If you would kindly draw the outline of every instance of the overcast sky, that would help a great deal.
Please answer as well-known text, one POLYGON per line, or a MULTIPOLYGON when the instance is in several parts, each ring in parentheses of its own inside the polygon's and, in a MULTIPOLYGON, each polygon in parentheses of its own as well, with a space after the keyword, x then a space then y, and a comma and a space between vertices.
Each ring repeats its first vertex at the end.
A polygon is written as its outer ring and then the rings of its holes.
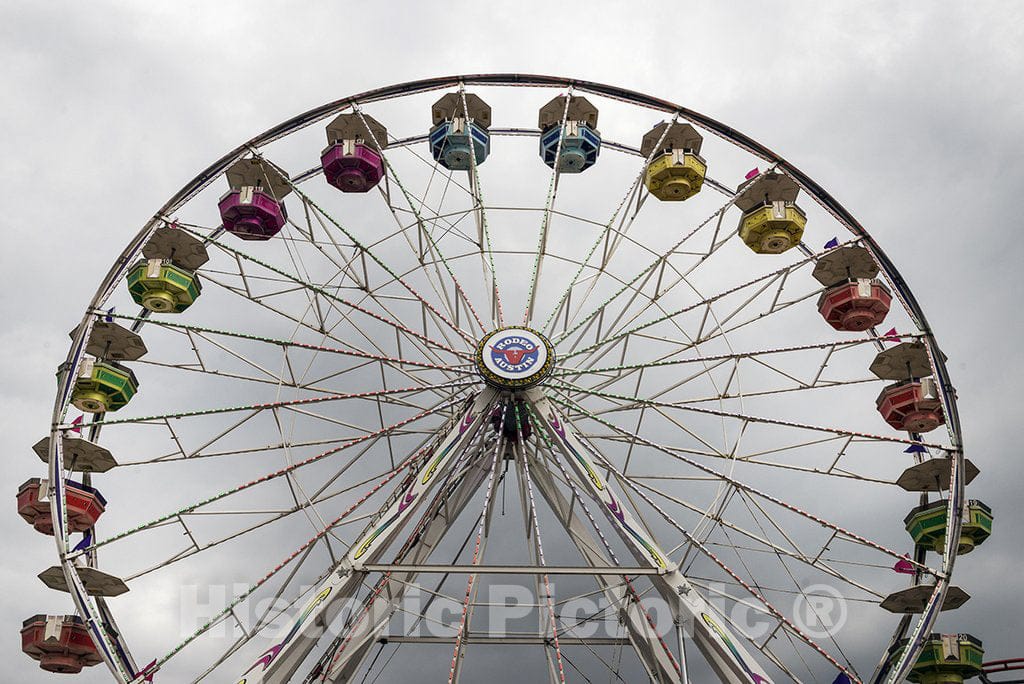
MULTIPOLYGON (((940 622, 943 631, 969 631, 984 640, 988 658, 1023 656, 1017 614, 1024 605, 1024 531, 1019 506, 1023 455, 1014 440, 1021 412, 1022 316, 1018 297, 1024 254, 1020 197, 1024 183, 1024 49, 1024 6, 1011 2, 793 2, 683 3, 612 2, 558 3, 168 2, 8 2, 0 4, 1 235, 6 289, 2 299, 5 396, 0 417, 7 449, 3 461, 9 512, 0 522, 6 552, 0 566, 0 654, 6 657, 4 681, 51 681, 18 651, 19 621, 35 613, 70 611, 70 600, 43 587, 33 575, 54 563, 53 542, 33 532, 13 513, 16 486, 43 471, 29 447, 47 432, 57 366, 92 291, 130 237, 174 191, 237 143, 315 105, 385 84, 444 74, 516 71, 574 76, 647 92, 701 111, 756 138, 814 177, 858 217, 896 263, 921 303, 944 351, 957 388, 967 454, 983 471, 968 493, 993 506, 996 517, 994 538, 958 566, 957 583, 974 596, 964 608, 940 622)), ((87 681, 106 681, 98 667, 87 681)))

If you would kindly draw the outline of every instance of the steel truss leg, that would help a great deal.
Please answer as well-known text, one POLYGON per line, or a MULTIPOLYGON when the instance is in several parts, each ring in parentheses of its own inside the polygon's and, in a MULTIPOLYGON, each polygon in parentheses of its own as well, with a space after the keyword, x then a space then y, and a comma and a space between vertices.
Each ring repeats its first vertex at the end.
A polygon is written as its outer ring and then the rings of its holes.
MULTIPOLYGON (((334 655, 326 673, 326 681, 334 683, 347 682, 359 671, 361 665, 398 608, 406 592, 419 573, 395 571, 385 581, 385 588, 365 606, 366 617, 354 626, 346 638, 348 643, 334 655)), ((438 492, 420 522, 418 534, 399 555, 395 562, 413 565, 425 562, 484 481, 490 470, 490 460, 481 453, 468 463, 458 482, 446 490, 438 492)))
MULTIPOLYGON (((398 607, 408 587, 419 573, 395 573, 379 595, 373 598, 366 610, 367 615, 347 637, 348 645, 336 655, 327 672, 326 680, 335 684, 348 681, 359 672, 361 665, 398 607)), ((682 682, 669 652, 645 618, 635 593, 620 584, 613 583, 603 574, 596 578, 609 601, 623 617, 629 632, 629 637, 652 681, 659 682, 682 682)), ((395 563, 423 564, 489 473, 487 459, 479 458, 473 463, 467 465, 465 474, 457 485, 446 492, 439 492, 424 517, 421 534, 414 543, 395 563)), ((546 465, 531 456, 531 478, 567 530, 582 555, 593 566, 608 567, 608 559, 585 525, 572 511, 569 503, 555 485, 546 465)), ((458 681, 459 671, 462 659, 457 657, 454 681, 458 681)))
MULTIPOLYGON (((611 605, 616 607, 619 617, 627 627, 630 642, 652 681, 676 683, 682 681, 676 664, 667 648, 654 632, 644 615, 636 593, 629 586, 604 575, 594 575, 595 578, 611 605)), ((597 566, 608 566, 610 561, 606 553, 592 535, 588 526, 574 513, 572 504, 556 486, 552 477, 545 464, 531 456, 530 461, 531 479, 568 533, 573 542, 587 563, 597 566)))
POLYGON ((651 581, 671 608, 675 618, 691 626, 694 641, 710 666, 724 684, 771 684, 771 680, 740 640, 715 614, 710 604, 686 578, 675 564, 636 520, 624 501, 612 490, 612 484, 601 477, 587 449, 577 437, 575 431, 555 409, 552 403, 537 388, 526 391, 526 399, 540 427, 546 431, 551 442, 571 465, 590 494, 599 502, 603 511, 639 562, 662 570, 663 574, 651 576, 651 581))
POLYGON ((480 393, 420 465, 413 477, 408 478, 388 501, 370 526, 332 570, 329 576, 317 589, 312 598, 292 621, 284 640, 267 650, 238 680, 238 684, 287 684, 315 646, 329 624, 332 606, 340 606, 354 594, 366 576, 363 565, 376 559, 389 545, 415 510, 421 506, 427 494, 443 477, 487 419, 489 410, 498 395, 495 391, 488 389, 480 393))

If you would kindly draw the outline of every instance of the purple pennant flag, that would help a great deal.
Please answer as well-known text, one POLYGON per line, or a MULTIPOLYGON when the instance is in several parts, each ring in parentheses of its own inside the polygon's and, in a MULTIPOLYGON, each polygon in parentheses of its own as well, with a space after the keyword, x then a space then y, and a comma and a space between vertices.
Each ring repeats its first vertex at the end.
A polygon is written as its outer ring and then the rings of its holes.
POLYGON ((912 444, 905 449, 903 453, 928 453, 928 449, 921 444, 917 443, 916 444, 912 444))
POLYGON ((905 574, 916 574, 916 570, 913 564, 907 559, 899 559, 893 567, 893 570, 898 573, 905 574))
POLYGON ((852 681, 846 673, 840 672, 832 684, 852 684, 852 681))
POLYGON ((744 177, 746 181, 754 178, 760 174, 759 168, 755 167, 755 168, 747 172, 744 177))
POLYGON ((116 308, 117 307, 111 307, 108 311, 107 309, 106 315, 103 319, 107 322, 112 322, 113 320, 112 314, 113 314, 116 308))
POLYGON ((81 551, 87 549, 91 545, 92 541, 92 529, 90 529, 85 532, 83 539, 74 547, 73 552, 81 551))
POLYGON ((837 237, 833 237, 833 238, 824 244, 824 249, 830 249, 838 247, 839 243, 837 237))

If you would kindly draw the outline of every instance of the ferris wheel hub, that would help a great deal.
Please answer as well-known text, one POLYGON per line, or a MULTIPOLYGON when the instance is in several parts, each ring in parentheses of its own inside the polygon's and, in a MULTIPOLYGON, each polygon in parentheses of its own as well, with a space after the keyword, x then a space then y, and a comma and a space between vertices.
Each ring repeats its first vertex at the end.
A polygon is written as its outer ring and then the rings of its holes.
POLYGON ((517 390, 529 388, 538 384, 548 377, 554 365, 555 359, 554 347, 544 335, 528 327, 504 327, 491 332, 484 336, 477 345, 475 362, 478 370, 487 384, 498 389, 509 390, 517 390))

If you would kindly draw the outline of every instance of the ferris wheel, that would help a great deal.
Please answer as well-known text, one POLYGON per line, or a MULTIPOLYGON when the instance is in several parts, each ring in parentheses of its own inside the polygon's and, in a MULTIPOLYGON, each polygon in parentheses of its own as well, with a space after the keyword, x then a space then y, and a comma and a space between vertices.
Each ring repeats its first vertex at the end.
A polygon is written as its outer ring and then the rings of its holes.
POLYGON ((873 238, 825 189, 770 149, 703 114, 648 95, 570 78, 501 74, 438 78, 391 86, 334 101, 286 121, 218 159, 170 199, 117 256, 76 328, 58 382, 51 432, 34 447, 49 471, 19 489, 19 514, 57 542, 58 564, 39 575, 49 588, 71 593, 75 614, 33 616, 22 624, 23 649, 51 673, 106 668, 115 682, 296 682, 477 681, 842 682, 954 681, 980 673, 982 643, 970 635, 933 633, 939 612, 960 607, 970 596, 951 582, 954 562, 990 535, 993 512, 964 493, 978 469, 964 457, 953 388, 935 338, 907 285, 873 238))

